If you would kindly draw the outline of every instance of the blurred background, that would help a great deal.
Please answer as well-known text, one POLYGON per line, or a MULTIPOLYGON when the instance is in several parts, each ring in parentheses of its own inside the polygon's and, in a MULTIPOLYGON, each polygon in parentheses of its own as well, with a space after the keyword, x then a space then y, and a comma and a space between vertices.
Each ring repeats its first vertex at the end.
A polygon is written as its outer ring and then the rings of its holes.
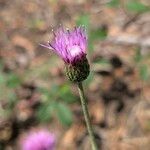
POLYGON ((64 27, 72 29, 74 26, 85 25, 89 38, 88 57, 90 62, 91 70, 90 76, 84 83, 85 91, 88 103, 92 121, 95 131, 95 135, 100 149, 107 150, 150 150, 150 67, 150 0, 0 0, 0 150, 18 150, 21 139, 31 130, 45 128, 56 135, 57 139, 57 150, 90 150, 88 138, 80 105, 80 101, 76 87, 73 83, 68 82, 64 74, 64 66, 63 61, 50 51, 40 46, 39 43, 44 43, 52 39, 52 29, 57 29, 61 23, 64 27))

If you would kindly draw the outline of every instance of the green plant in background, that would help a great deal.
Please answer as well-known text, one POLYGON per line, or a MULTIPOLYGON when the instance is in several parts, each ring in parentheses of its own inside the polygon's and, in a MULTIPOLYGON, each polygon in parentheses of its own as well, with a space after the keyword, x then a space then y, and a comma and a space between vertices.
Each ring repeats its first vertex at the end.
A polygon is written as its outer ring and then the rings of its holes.
POLYGON ((139 73, 142 80, 147 81, 148 81, 149 77, 150 77, 150 73, 147 65, 145 64, 141 65, 140 65, 139 69, 139 73))
POLYGON ((143 57, 141 53, 141 49, 138 47, 139 48, 135 49, 136 53, 135 52, 134 60, 136 63, 140 63, 142 61, 143 57))
POLYGON ((115 7, 115 8, 119 6, 120 4, 120 0, 112 0, 108 2, 107 5, 111 7, 115 7))
POLYGON ((0 71, 0 90, 1 88, 0 93, 0 101, 2 100, 6 102, 7 103, 8 111, 9 109, 11 110, 14 106, 17 100, 16 93, 15 95, 14 89, 20 86, 21 82, 21 81, 18 75, 14 74, 10 74, 12 73, 8 74, 2 73, 2 71, 0 71))
POLYGON ((20 86, 21 84, 21 79, 18 74, 12 73, 4 73, 2 69, 3 64, 1 61, 0 66, 0 90, 1 88, 0 93, 0 101, 1 105, 2 103, 6 104, 5 108, 4 110, 1 106, 0 109, 1 115, 2 115, 1 117, 5 116, 5 118, 9 117, 12 113, 12 110, 17 102, 17 97, 14 91, 14 89, 20 86))
POLYGON ((76 22, 77 26, 84 25, 88 32, 89 32, 90 23, 89 19, 89 15, 82 15, 80 16, 79 16, 78 20, 76 22))
POLYGON ((130 12, 139 13, 143 13, 149 11, 150 11, 150 6, 146 5, 139 0, 131 0, 123 1, 123 2, 120 0, 112 0, 106 4, 108 5, 106 6, 113 7, 115 8, 120 6, 121 7, 123 3, 124 9, 125 9, 130 12))
POLYGON ((73 120, 73 115, 68 105, 73 103, 76 101, 77 97, 72 94, 70 89, 68 88, 70 87, 65 84, 61 86, 54 85, 50 88, 52 89, 40 88, 39 87, 39 91, 42 95, 42 98, 43 102, 40 106, 37 111, 37 116, 39 120, 39 121, 44 122, 49 122, 52 118, 56 116, 60 121, 62 124, 68 126, 72 124, 73 120))
POLYGON ((136 52, 134 59, 137 67, 139 71, 139 73, 141 80, 146 81, 148 81, 150 77, 150 72, 147 62, 148 61, 150 56, 148 55, 145 56, 141 54, 141 50, 142 49, 138 48, 137 47, 136 52))
POLYGON ((21 85, 21 80, 19 76, 17 74, 13 73, 9 73, 7 76, 6 85, 8 88, 15 88, 21 85))
POLYGON ((150 11, 150 6, 148 6, 138 0, 130 0, 126 5, 127 10, 130 11, 137 13, 143 13, 149 11, 150 11))

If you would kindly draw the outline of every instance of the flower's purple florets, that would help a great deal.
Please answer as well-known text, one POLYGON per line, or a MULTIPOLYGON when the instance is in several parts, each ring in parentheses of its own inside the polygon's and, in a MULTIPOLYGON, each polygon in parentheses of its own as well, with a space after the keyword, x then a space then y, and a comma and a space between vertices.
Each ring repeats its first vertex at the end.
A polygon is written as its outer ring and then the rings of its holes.
POLYGON ((50 49, 54 49, 52 50, 59 55, 64 61, 65 63, 72 64, 72 65, 76 63, 76 62, 81 60, 82 58, 86 56, 87 41, 87 37, 86 33, 85 28, 80 26, 81 27, 76 28, 76 27, 71 31, 68 30, 61 27, 55 32, 52 33, 54 33, 54 37, 51 43, 49 41, 47 45, 41 45, 43 46, 50 49))
POLYGON ((47 131, 46 130, 42 130, 40 131, 35 132, 30 132, 28 136, 26 136, 24 140, 22 142, 21 150, 54 150, 55 144, 55 139, 54 135, 53 135, 47 131))

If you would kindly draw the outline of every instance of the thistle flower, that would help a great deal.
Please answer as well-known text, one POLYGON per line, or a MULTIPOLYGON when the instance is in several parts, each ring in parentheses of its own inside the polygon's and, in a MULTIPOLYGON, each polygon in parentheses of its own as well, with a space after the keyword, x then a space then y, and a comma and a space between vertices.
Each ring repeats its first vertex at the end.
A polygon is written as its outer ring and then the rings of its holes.
POLYGON ((42 46, 51 49, 58 55, 62 58, 65 64, 65 67, 66 75, 70 81, 75 82, 77 83, 82 106, 83 112, 85 119, 87 127, 90 137, 92 146, 92 150, 98 150, 95 141, 94 133, 91 125, 90 120, 89 114, 84 92, 83 90, 82 81, 86 79, 88 77, 90 70, 90 69, 87 58, 86 59, 87 41, 87 36, 85 30, 85 28, 80 26, 81 27, 77 27, 70 31, 63 28, 59 28, 56 32, 52 32, 54 33, 54 37, 51 43, 49 41, 47 45, 40 45, 42 46))
POLYGON ((51 43, 49 41, 47 45, 41 45, 47 48, 51 49, 58 55, 62 58, 65 63, 66 70, 66 74, 69 79, 70 80, 74 82, 79 82, 85 80, 89 74, 89 66, 88 62, 86 58, 87 41, 87 37, 86 33, 85 28, 80 26, 81 27, 76 27, 71 31, 68 30, 63 28, 64 27, 59 28, 56 32, 52 32, 54 33, 54 37, 51 43))
POLYGON ((55 140, 54 135, 53 135, 47 131, 45 130, 40 130, 42 131, 33 132, 33 131, 29 133, 29 135, 23 140, 22 144, 21 148, 22 146, 22 150, 54 150, 55 144, 55 140))

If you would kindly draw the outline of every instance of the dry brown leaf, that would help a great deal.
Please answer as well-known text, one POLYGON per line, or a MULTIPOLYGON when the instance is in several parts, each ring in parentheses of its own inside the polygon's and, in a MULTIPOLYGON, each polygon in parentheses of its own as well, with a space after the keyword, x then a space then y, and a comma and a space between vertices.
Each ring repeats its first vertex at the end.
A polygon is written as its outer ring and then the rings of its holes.
POLYGON ((30 40, 22 36, 18 35, 14 35, 12 38, 12 43, 16 46, 22 47, 27 50, 27 52, 30 56, 34 56, 34 52, 35 48, 31 41, 28 41, 30 40))

